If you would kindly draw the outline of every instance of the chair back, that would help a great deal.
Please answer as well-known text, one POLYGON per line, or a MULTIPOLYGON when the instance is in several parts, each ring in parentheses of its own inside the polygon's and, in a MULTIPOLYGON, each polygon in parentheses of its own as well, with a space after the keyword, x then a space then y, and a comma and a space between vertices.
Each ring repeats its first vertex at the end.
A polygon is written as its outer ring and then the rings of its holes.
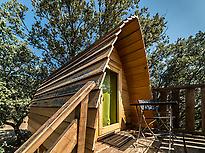
MULTIPOLYGON (((157 105, 139 105, 141 110, 144 110, 142 111, 147 110, 154 111, 159 110, 159 106, 157 105)), ((149 100, 138 100, 139 104, 150 103, 156 102, 157 101, 149 100)))

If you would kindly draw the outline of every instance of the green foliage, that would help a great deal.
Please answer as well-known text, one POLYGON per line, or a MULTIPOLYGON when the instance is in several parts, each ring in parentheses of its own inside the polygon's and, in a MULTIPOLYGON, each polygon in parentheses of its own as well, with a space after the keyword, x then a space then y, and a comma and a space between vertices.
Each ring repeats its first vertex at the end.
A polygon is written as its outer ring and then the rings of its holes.
POLYGON ((199 31, 195 36, 191 36, 186 39, 184 38, 180 38, 174 43, 170 44, 166 44, 162 43, 157 46, 155 51, 152 53, 151 58, 151 74, 153 83, 156 87, 159 86, 181 85, 184 84, 197 84, 204 83, 205 81, 205 32, 203 32, 199 31))
POLYGON ((4 153, 4 149, 0 146, 0 153, 4 153))
POLYGON ((36 87, 39 82, 35 81, 40 80, 44 77, 43 65, 39 61, 38 57, 34 55, 32 51, 28 47, 28 43, 29 42, 25 41, 26 37, 25 35, 23 22, 22 22, 24 18, 25 12, 27 8, 14 0, 12 0, 0 6, 0 12, 1 16, 0 23, 1 24, 0 29, 1 33, 0 34, 0 75, 1 81, 6 82, 6 86, 9 88, 14 88, 18 93, 18 98, 29 97, 35 91, 36 87))
POLYGON ((160 16, 157 12, 155 15, 151 16, 148 8, 145 7, 139 10, 136 10, 135 14, 139 17, 142 31, 143 32, 144 40, 145 45, 148 52, 151 53, 151 47, 152 47, 161 42, 162 43, 166 43, 168 42, 168 38, 166 34, 165 35, 166 27, 166 23, 165 18, 164 16, 160 16))
POLYGON ((139 0, 125 0, 101 0, 93 1, 95 0, 84 1, 86 0, 80 1, 76 0, 72 1, 51 0, 32 0, 36 16, 35 17, 36 21, 32 28, 29 39, 33 46, 43 51, 44 62, 47 64, 51 71, 65 64, 73 57, 78 53, 88 47, 92 43, 98 39, 106 33, 124 19, 132 14, 136 11, 136 14, 140 16, 140 20, 143 27, 143 32, 145 36, 145 42, 148 49, 154 43, 160 40, 163 35, 165 24, 164 17, 162 17, 157 14, 152 17, 148 12, 147 7, 137 11, 138 7, 139 0))
POLYGON ((10 125, 15 128, 18 128, 22 122, 23 118, 26 116, 28 112, 27 107, 29 103, 30 99, 18 99, 14 100, 13 97, 15 97, 16 94, 19 94, 12 88, 8 89, 6 86, 6 83, 0 82, 0 126, 6 124, 10 125))
POLYGON ((72 57, 76 55, 80 51, 83 46, 86 47, 90 44, 93 31, 93 27, 95 27, 92 22, 92 17, 93 11, 91 8, 92 6, 84 1, 75 1, 45 0, 39 1, 34 0, 33 3, 36 15, 35 17, 36 21, 32 28, 30 35, 30 40, 33 45, 44 52, 44 61, 52 70, 65 63, 72 57))
POLYGON ((27 113, 28 112, 27 107, 30 100, 38 85, 46 73, 44 66, 28 47, 28 43, 26 40, 27 36, 25 30, 25 26, 23 21, 27 8, 15 0, 10 1, 0 5, 0 16, 1 14, 0 23, 0 125, 6 124, 11 125, 14 129, 18 137, 20 138, 19 127, 27 113))
MULTIPOLYGON (((131 12, 134 12, 138 6, 139 0, 98 0, 94 2, 94 8, 92 8, 94 11, 93 21, 95 21, 95 27, 96 25, 95 33, 97 36, 95 39, 102 37, 104 35, 122 21, 122 20, 131 15, 130 11, 131 12)), ((92 1, 89 2, 92 3, 92 1)))

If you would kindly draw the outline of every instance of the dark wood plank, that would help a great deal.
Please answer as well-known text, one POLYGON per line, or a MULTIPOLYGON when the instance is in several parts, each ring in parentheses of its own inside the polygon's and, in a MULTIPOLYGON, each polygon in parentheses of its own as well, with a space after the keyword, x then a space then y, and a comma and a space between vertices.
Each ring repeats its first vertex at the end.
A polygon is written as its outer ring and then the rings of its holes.
MULTIPOLYGON (((34 99, 32 102, 31 107, 38 107, 42 108, 45 107, 45 108, 49 107, 58 108, 62 106, 68 100, 74 95, 74 93, 70 95, 69 91, 66 91, 66 88, 62 88, 61 90, 54 92, 51 93, 41 97, 38 98, 40 99, 34 99)), ((90 92, 89 97, 90 100, 89 101, 88 107, 91 108, 97 108, 98 106, 98 104, 101 93, 99 89, 98 89, 90 92)))
POLYGON ((73 68, 74 69, 69 70, 69 71, 67 70, 63 73, 57 78, 54 80, 50 82, 49 82, 37 90, 37 92, 40 92, 46 88, 53 85, 54 84, 59 84, 59 82, 65 79, 70 76, 78 73, 86 69, 87 69, 93 65, 97 64, 97 63, 105 58, 108 58, 109 53, 110 55, 111 49, 111 45, 109 49, 110 50, 106 50, 99 53, 99 55, 97 55, 88 60, 88 62, 86 59, 86 63, 79 64, 78 66, 73 68))
MULTIPOLYGON (((161 91, 160 94, 160 99, 159 97, 160 101, 167 101, 167 92, 165 91, 161 91)), ((160 111, 163 115, 164 112, 166 112, 166 106, 162 106, 160 107, 160 111)))
POLYGON ((119 44, 116 45, 118 52, 121 58, 122 57, 123 57, 127 55, 128 54, 133 53, 131 52, 136 51, 144 48, 144 45, 142 40, 141 40, 134 42, 128 46, 124 46, 119 44))
POLYGON ((202 97, 201 102, 201 108, 202 122, 202 131, 205 135, 205 87, 201 88, 201 99, 202 97))
POLYGON ((58 89, 61 87, 68 85, 72 83, 82 81, 80 80, 88 79, 88 78, 96 75, 101 73, 102 74, 108 61, 108 59, 103 59, 105 60, 101 61, 98 63, 82 71, 80 71, 80 72, 66 78, 60 81, 55 84, 53 84, 50 86, 46 88, 42 91, 36 93, 35 96, 35 97, 37 96, 45 93, 51 91, 58 89))
POLYGON ((186 130, 189 131, 194 131, 195 127, 195 108, 194 110, 195 106, 195 89, 186 89, 185 98, 186 105, 185 108, 185 122, 186 130))
POLYGON ((180 97, 180 93, 179 95, 180 91, 181 90, 176 89, 178 90, 173 90, 172 93, 172 99, 173 101, 177 101, 177 104, 175 105, 173 105, 173 109, 171 110, 173 110, 173 114, 175 118, 174 117, 173 124, 174 129, 175 128, 179 128, 179 109, 180 97))
POLYGON ((122 39, 118 41, 118 44, 121 46, 128 46, 133 43, 137 41, 142 40, 142 37, 141 32, 142 31, 138 30, 136 31, 135 31, 122 39))
MULTIPOLYGON (((81 62, 86 62, 90 57, 95 56, 100 52, 108 48, 113 45, 114 42, 116 41, 117 37, 116 35, 112 35, 112 36, 106 38, 108 39, 101 40, 98 44, 93 46, 93 47, 88 49, 88 51, 81 53, 79 53, 77 57, 65 66, 61 68, 55 73, 54 73, 48 78, 44 81, 40 87, 42 87, 48 83, 56 79, 65 73, 72 70, 72 68, 74 68, 81 64, 83 63, 81 62)), ((116 29, 116 32, 120 30, 121 29, 116 29)))

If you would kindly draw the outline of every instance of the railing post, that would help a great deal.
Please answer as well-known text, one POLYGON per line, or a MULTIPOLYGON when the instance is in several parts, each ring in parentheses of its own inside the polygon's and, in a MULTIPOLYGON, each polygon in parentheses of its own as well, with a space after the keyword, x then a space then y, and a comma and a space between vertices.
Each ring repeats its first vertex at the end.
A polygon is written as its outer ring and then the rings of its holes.
POLYGON ((174 129, 175 128, 179 128, 179 109, 180 97, 180 93, 179 95, 180 91, 179 89, 175 89, 177 90, 172 90, 172 99, 173 101, 177 101, 177 104, 175 105, 173 105, 173 110, 172 108, 173 112, 174 116, 175 116, 173 124, 174 129))
POLYGON ((202 97, 201 102, 201 108, 202 122, 202 132, 205 133, 205 87, 202 87, 201 90, 201 99, 202 97))
POLYGON ((186 101, 185 106, 186 104, 185 109, 185 126, 187 131, 194 131, 195 127, 195 88, 191 88, 193 89, 186 89, 185 98, 185 103, 186 101))
POLYGON ((77 153, 84 153, 85 151, 85 144, 86 132, 87 118, 88 104, 89 96, 88 94, 82 102, 81 101, 80 114, 79 126, 78 135, 78 140, 77 153))

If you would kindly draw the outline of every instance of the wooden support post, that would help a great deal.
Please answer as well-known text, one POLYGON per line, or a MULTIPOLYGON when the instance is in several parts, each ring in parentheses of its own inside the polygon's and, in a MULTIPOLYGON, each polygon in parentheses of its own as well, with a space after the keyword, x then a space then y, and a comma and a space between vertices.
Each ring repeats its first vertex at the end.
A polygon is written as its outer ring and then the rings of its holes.
POLYGON ((205 133, 205 87, 202 87, 201 90, 201 98, 202 96, 201 103, 201 108, 202 122, 202 132, 205 133))
POLYGON ((185 106, 186 104, 185 109, 185 127, 187 131, 194 131, 195 127, 195 108, 194 110, 195 106, 195 88, 193 89, 186 89, 185 98, 185 103, 186 101, 185 106))
POLYGON ((179 95, 180 91, 179 89, 175 89, 177 90, 172 90, 172 99, 173 101, 177 101, 178 104, 174 105, 173 104, 173 108, 172 111, 173 109, 173 114, 175 118, 174 119, 173 123, 173 127, 177 129, 178 127, 179 129, 179 109, 180 97, 180 93, 179 95))
POLYGON ((77 153, 84 153, 85 151, 85 143, 86 133, 87 117, 88 105, 89 95, 87 95, 85 99, 81 102, 80 115, 79 125, 78 136, 78 142, 77 153))

